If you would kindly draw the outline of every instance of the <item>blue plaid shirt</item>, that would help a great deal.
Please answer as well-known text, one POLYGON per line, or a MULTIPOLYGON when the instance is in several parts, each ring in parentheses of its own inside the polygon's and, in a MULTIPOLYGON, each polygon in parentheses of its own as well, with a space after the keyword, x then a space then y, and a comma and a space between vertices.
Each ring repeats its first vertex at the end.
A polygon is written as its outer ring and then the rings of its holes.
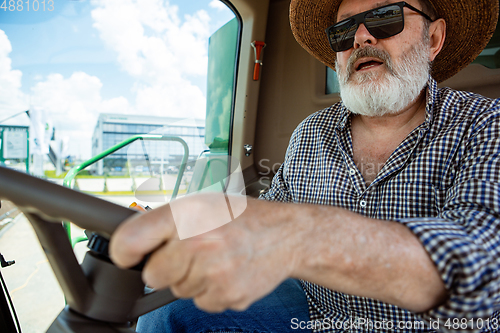
POLYGON ((425 121, 411 132, 392 154, 373 182, 367 186, 352 158, 352 140, 350 134, 350 113, 341 102, 307 117, 293 132, 284 162, 275 176, 270 190, 261 197, 274 201, 338 206, 371 218, 398 221, 408 227, 420 241, 435 264, 449 293, 449 298, 445 303, 427 312, 418 314, 372 299, 340 293, 306 281, 302 281, 308 299, 311 320, 316 321, 315 332, 438 332, 470 330, 489 332, 500 332, 500 320, 497 312, 500 306, 500 100, 494 100, 470 93, 457 91, 447 88, 438 89, 435 80, 429 78, 425 121))

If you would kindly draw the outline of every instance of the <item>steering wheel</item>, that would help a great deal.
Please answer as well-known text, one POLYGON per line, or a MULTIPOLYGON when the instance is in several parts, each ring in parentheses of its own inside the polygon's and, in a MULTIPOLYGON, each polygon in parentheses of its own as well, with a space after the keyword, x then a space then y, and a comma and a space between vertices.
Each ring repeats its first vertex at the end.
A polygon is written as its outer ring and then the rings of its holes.
POLYGON ((107 242, 114 231, 121 222, 139 212, 100 199, 5 167, 0 167, 0 198, 13 202, 25 215, 32 225, 66 298, 67 305, 48 329, 48 333, 87 332, 133 332, 131 325, 139 316, 171 302, 176 299, 169 289, 146 293, 144 284, 141 279, 141 265, 130 269, 120 269, 113 264, 107 255, 107 242), (62 224, 63 220, 70 221, 95 235, 91 249, 87 252, 81 266, 77 261, 66 232, 62 224))

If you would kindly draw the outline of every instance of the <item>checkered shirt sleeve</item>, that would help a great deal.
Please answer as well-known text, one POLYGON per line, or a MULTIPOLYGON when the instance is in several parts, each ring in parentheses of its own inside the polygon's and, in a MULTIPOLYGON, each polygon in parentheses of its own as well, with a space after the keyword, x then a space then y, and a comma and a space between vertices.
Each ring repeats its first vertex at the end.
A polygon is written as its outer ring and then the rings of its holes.
MULTIPOLYGON (((442 202, 436 217, 397 219, 403 223, 418 237, 438 269, 449 293, 450 297, 446 303, 422 315, 423 317, 468 318, 489 318, 499 308, 500 286, 500 134, 500 110, 499 101, 487 102, 475 99, 475 103, 483 103, 484 110, 477 116, 475 122, 468 124, 467 136, 450 135, 446 144, 459 147, 454 162, 444 159, 429 160, 429 163, 455 163, 456 172, 453 183, 444 190, 442 202)), ((457 128, 455 131, 459 132, 466 129, 457 128)))
MULTIPOLYGON (((306 118, 293 133, 284 161, 274 178, 270 189, 261 199, 298 203, 303 202, 341 207, 371 218, 397 221, 407 226, 421 242, 441 275, 449 294, 448 301, 426 313, 416 314, 375 300, 339 293, 306 281, 303 284, 309 303, 311 320, 333 319, 344 322, 357 317, 375 321, 424 321, 427 325, 425 329, 394 329, 393 332, 456 332, 463 331, 500 332, 500 162, 500 101, 446 88, 438 89, 435 80, 429 78, 425 122, 414 130, 396 149, 372 183, 367 186, 353 161, 350 133, 350 113, 339 103, 306 118), (433 329, 427 323, 440 319, 439 330, 433 329), (456 319, 462 320, 456 325, 456 319)), ((319 327, 314 332, 386 332, 371 328, 341 329, 319 327)))

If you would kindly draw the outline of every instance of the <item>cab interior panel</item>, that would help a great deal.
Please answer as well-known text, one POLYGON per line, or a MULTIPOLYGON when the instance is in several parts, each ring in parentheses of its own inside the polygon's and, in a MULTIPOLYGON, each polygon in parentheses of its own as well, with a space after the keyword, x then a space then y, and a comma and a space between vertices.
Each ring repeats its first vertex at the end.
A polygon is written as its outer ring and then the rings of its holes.
POLYGON ((325 95, 326 67, 303 49, 296 41, 290 29, 289 18, 289 0, 275 0, 270 2, 266 38, 266 46, 264 53, 256 129, 254 162, 258 172, 262 174, 267 172, 267 168, 282 162, 291 135, 296 126, 309 115, 338 101, 340 97, 336 94, 325 95))

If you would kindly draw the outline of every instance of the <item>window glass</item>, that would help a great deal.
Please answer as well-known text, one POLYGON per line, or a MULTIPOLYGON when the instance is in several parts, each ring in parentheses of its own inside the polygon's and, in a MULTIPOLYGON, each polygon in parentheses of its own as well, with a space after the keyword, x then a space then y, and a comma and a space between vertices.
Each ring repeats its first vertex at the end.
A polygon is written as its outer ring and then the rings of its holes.
POLYGON ((493 69, 500 68, 500 35, 499 26, 497 23, 497 28, 493 36, 484 50, 480 54, 472 63, 480 64, 489 68, 493 69))
MULTIPOLYGON (((196 177, 195 168, 200 159, 227 154, 230 149, 230 132, 241 19, 224 2, 217 0, 140 0, 20 1, 0 1, 8 5, 0 8, 0 163, 61 184, 71 169, 89 160, 93 164, 75 175, 67 185, 89 194, 126 206, 135 201, 154 208, 188 192, 196 177), (107 156, 102 156, 117 145, 124 145, 107 156)), ((21 269, 11 276, 5 269, 5 278, 10 290, 15 290, 14 302, 24 331, 45 330, 64 306, 64 298, 54 280, 55 291, 49 288, 42 298, 31 297, 47 287, 34 284, 36 290, 21 286, 41 270, 51 275, 42 252, 32 266, 37 272, 21 269), (39 309, 51 309, 49 313, 39 309)), ((198 189, 205 179, 214 179, 212 171, 202 172, 209 162, 201 166, 201 177, 193 187, 198 189)), ((228 166, 216 163, 219 175, 227 176, 228 166)), ((26 244, 19 240, 19 246, 40 246, 36 243, 26 244)), ((31 281, 49 281, 36 275, 31 281)), ((6 249, 2 241, 0 237, 0 248, 6 249)))
POLYGON ((327 94, 340 93, 340 89, 338 80, 337 75, 335 71, 328 67, 326 67, 326 81, 325 94, 327 94))
MULTIPOLYGON (((29 167, 31 173, 58 181, 70 167, 93 157, 130 136, 158 131, 182 137, 193 135, 202 141, 191 140, 189 156, 198 156, 211 145, 228 150, 239 23, 233 12, 223 2, 215 0, 181 1, 97 1, 83 1, 45 2, 44 6, 32 10, 33 3, 24 3, 23 8, 1 8, 0 27, 0 71, 6 75, 1 75, 0 120, 12 116, 4 125, 29 126, 36 123, 48 128, 42 133, 31 133, 29 167), (54 150, 55 145, 59 147, 57 166, 47 158, 46 150, 54 150), (203 126, 181 124, 187 118, 203 126), (33 163, 37 157, 42 163, 33 163), (37 136, 45 136, 41 141, 37 136)), ((101 162, 89 170, 97 176, 116 173, 131 174, 125 165, 112 169, 104 169, 101 162)), ((24 166, 26 161, 11 161, 24 166)), ((5 158, 1 155, 0 162, 5 164, 5 158)))

